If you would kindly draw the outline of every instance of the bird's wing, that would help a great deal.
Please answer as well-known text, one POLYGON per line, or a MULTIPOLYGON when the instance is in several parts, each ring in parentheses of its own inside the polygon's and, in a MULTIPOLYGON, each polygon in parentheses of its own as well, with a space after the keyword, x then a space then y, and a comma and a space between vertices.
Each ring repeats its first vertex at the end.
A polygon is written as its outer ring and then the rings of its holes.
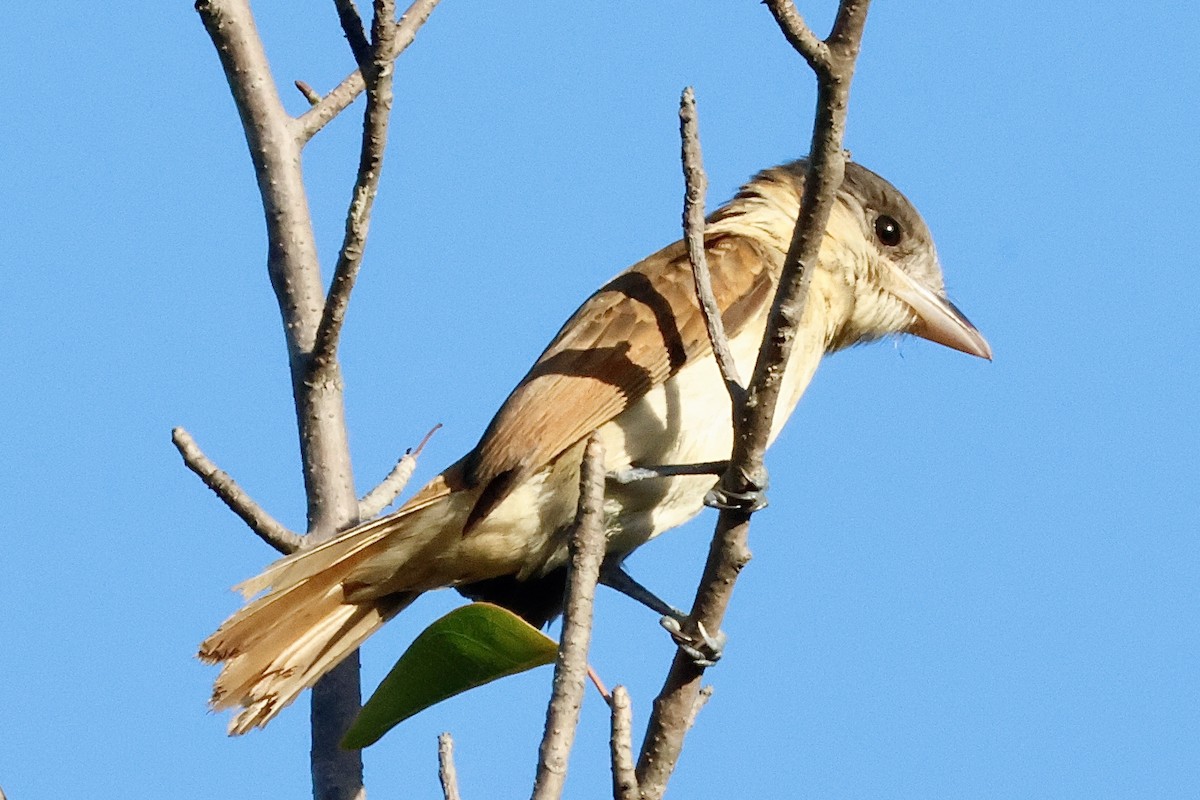
MULTIPOLYGON (((590 297, 565 325, 503 405, 472 454, 466 460, 466 483, 483 489, 466 525, 468 530, 494 509, 510 490, 679 370, 688 361, 712 352, 695 294, 692 274, 683 243, 677 242, 631 267, 590 297)), ((769 305, 784 253, 754 238, 716 234, 705 243, 715 293, 726 329, 731 338, 769 305)))

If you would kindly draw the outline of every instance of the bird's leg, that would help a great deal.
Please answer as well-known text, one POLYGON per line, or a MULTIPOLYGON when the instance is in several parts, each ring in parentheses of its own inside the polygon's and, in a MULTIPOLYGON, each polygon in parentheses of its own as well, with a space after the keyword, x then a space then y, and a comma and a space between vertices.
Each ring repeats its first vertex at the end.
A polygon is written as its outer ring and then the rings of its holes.
MULTIPOLYGON (((695 475, 709 475, 718 476, 724 474, 730 464, 728 460, 687 464, 646 466, 632 466, 607 473, 607 479, 621 485, 626 485, 650 479, 695 475)), ((765 508, 768 504, 765 492, 766 485, 765 474, 760 486, 758 481, 752 484, 752 488, 744 492, 732 492, 717 486, 707 493, 704 500, 705 505, 719 510, 726 509, 754 512, 765 508)))
POLYGON ((683 619, 687 616, 683 612, 668 604, 629 575, 620 563, 615 561, 605 563, 601 570, 599 582, 613 589, 642 604, 661 615, 676 619, 683 619))
POLYGON ((670 634, 677 646, 699 666, 704 667, 713 666, 721 657, 726 640, 725 634, 721 631, 711 634, 697 621, 696 626, 699 635, 694 636, 683 631, 689 616, 680 610, 668 604, 625 572, 620 562, 607 562, 602 568, 600 578, 601 583, 622 593, 662 615, 660 623, 670 634))
POLYGON ((728 460, 721 461, 702 462, 691 464, 647 466, 646 467, 634 466, 610 472, 607 478, 619 484, 628 484, 649 479, 679 476, 696 475, 721 475, 728 467, 728 460))

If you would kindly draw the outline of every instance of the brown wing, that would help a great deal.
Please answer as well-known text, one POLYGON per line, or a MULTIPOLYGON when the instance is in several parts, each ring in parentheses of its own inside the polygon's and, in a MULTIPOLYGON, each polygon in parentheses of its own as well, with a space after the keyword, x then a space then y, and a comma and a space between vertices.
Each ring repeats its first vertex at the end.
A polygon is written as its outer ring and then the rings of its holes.
MULTIPOLYGON (((467 530, 484 517, 517 485, 656 386, 664 382, 690 360, 712 352, 695 294, 692 276, 684 245, 679 241, 631 267, 591 296, 565 325, 503 405, 466 461, 466 484, 484 488, 466 524, 467 530)), ((733 336, 770 301, 783 254, 761 242, 740 236, 718 235, 705 242, 715 293, 728 334, 733 336)))

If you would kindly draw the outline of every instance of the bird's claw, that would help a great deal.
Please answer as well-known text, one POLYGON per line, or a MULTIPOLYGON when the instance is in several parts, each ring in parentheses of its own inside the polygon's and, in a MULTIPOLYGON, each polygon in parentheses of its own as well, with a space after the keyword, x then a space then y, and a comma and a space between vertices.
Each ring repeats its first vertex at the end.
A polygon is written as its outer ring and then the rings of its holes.
POLYGON ((766 493, 769 483, 769 476, 764 466, 750 473, 739 468, 737 478, 733 483, 738 489, 730 488, 728 480, 723 480, 711 489, 704 497, 704 505, 723 511, 739 511, 747 513, 753 513, 766 507, 768 503, 766 493))
POLYGON ((725 633, 719 630, 714 634, 709 634, 702 622, 696 621, 697 637, 683 631, 682 622, 684 616, 665 616, 659 621, 663 628, 667 630, 679 649, 699 667, 705 668, 714 666, 721 657, 727 640, 725 633))
POLYGON ((743 492, 735 492, 719 487, 715 487, 705 495, 704 502, 705 506, 719 510, 743 511, 749 513, 757 512, 767 507, 768 501, 765 491, 754 489, 743 492))

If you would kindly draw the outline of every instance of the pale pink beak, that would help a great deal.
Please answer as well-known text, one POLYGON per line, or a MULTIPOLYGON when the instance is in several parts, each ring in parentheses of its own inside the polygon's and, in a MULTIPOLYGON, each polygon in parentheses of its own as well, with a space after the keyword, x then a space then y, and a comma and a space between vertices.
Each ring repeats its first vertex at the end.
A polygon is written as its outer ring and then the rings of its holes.
POLYGON ((909 332, 914 335, 968 354, 991 360, 993 351, 980 332, 952 302, 921 285, 900 269, 893 269, 898 284, 892 290, 896 297, 908 304, 916 314, 917 320, 909 332))

